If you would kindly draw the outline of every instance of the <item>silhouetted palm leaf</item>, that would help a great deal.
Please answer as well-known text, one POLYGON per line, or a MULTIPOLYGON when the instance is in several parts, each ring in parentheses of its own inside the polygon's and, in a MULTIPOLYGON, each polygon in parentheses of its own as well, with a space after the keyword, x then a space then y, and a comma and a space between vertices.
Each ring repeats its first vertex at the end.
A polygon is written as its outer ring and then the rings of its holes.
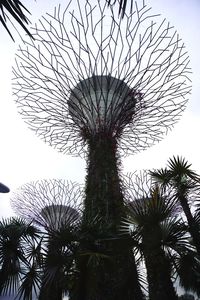
POLYGON ((172 250, 173 254, 175 252, 180 256, 184 253, 188 251, 194 250, 191 244, 190 243, 190 237, 188 233, 188 228, 180 218, 178 220, 175 216, 165 220, 160 224, 161 232, 161 236, 162 244, 165 249, 168 253, 172 250))
POLYGON ((157 186, 150 190, 150 196, 147 198, 136 199, 133 201, 129 203, 130 215, 132 220, 140 226, 144 226, 147 224, 153 224, 161 222, 171 215, 176 212, 176 204, 174 203, 172 195, 169 194, 167 197, 165 192, 164 194, 164 190, 161 189, 157 186))
POLYGON ((22 27, 29 36, 33 38, 31 34, 27 28, 25 24, 29 24, 29 20, 28 19, 24 13, 23 10, 30 14, 30 13, 22 3, 18 0, 0 0, 0 21, 9 34, 10 36, 13 40, 14 42, 14 39, 7 25, 7 22, 8 20, 13 24, 11 20, 10 21, 10 16, 22 27))
POLYGON ((23 300, 30 299, 34 299, 35 296, 38 295, 39 290, 41 282, 41 270, 38 265, 33 264, 27 268, 26 271, 21 278, 20 282, 20 286, 18 290, 17 297, 20 299, 25 299, 23 300))
POLYGON ((195 292, 200 298, 200 261, 198 257, 192 252, 188 252, 184 254, 180 257, 180 258, 176 260, 175 264, 176 266, 176 270, 179 276, 179 280, 180 284, 186 291, 190 291, 195 292))
MULTIPOLYGON (((123 17, 126 11, 127 6, 128 2, 129 1, 130 3, 131 4, 130 11, 132 11, 133 1, 134 0, 130 0, 126 1, 128 0, 115 0, 114 3, 115 5, 117 1, 118 4, 119 2, 119 16, 121 13, 122 17, 123 17)), ((111 4, 111 0, 105 0, 108 2, 108 6, 109 5, 111 4)))
POLYGON ((195 220, 191 211, 190 205, 198 201, 200 196, 200 176, 195 172, 191 169, 191 165, 184 158, 177 156, 169 159, 167 169, 155 170, 150 173, 154 180, 160 183, 165 187, 171 186, 174 190, 174 199, 182 208, 185 215, 187 219, 188 225, 188 229, 192 237, 194 243, 200 256, 200 233, 198 228, 196 227, 195 220))
POLYGON ((0 294, 4 294, 14 293, 19 285, 20 277, 24 269, 27 269, 28 263, 26 255, 26 251, 29 239, 33 240, 37 237, 38 233, 37 229, 31 225, 26 223, 22 219, 16 218, 12 218, 5 220, 5 219, 0 222, 0 276, 0 294))
POLYGON ((178 156, 176 157, 174 156, 168 160, 168 164, 167 168, 154 170, 149 172, 152 177, 157 181, 160 182, 165 185, 169 184, 171 180, 172 181, 176 184, 185 183, 188 179, 192 179, 196 182, 200 182, 200 177, 197 173, 192 170, 191 169, 191 164, 190 164, 183 158, 178 156))

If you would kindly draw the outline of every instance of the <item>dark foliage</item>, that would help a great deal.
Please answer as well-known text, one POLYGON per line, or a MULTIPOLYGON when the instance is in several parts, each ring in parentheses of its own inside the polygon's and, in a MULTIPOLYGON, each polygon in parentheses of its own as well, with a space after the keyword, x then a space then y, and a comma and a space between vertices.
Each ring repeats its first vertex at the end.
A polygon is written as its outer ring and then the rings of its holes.
POLYGON ((15 27, 13 23, 12 24, 12 19, 20 25, 31 38, 32 36, 26 25, 30 24, 29 23, 29 20, 26 15, 25 12, 30 13, 24 5, 18 0, 0 0, 0 21, 1 23, 7 31, 10 36, 14 42, 14 40, 13 36, 8 26, 8 21, 15 27), (11 20, 10 18, 11 16, 11 20))

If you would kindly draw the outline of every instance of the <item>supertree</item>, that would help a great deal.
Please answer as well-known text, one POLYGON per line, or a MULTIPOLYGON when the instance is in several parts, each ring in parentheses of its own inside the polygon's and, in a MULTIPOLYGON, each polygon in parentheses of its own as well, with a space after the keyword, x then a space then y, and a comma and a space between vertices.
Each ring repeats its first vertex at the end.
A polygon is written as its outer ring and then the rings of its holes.
MULTIPOLYGON (((83 225, 97 218, 99 222, 99 226, 112 236, 116 234, 121 218, 125 216, 122 189, 119 177, 119 157, 145 149, 156 142, 161 140, 163 136, 175 123, 184 109, 191 89, 188 76, 190 72, 188 56, 183 43, 173 27, 159 16, 151 15, 145 3, 140 7, 136 3, 132 13, 120 17, 112 4, 108 6, 100 0, 83 2, 78 0, 70 2, 62 14, 60 6, 55 10, 53 15, 47 14, 33 30, 34 40, 24 40, 25 46, 19 48, 14 71, 14 93, 18 107, 22 115, 31 128, 48 143, 64 153, 73 153, 87 155, 87 171, 83 217, 83 225)), ((82 300, 88 297, 82 290, 82 300)), ((117 277, 123 277, 121 272, 117 277)))
POLYGON ((55 299, 62 300, 64 294, 70 290, 70 282, 74 275, 75 271, 74 265, 76 260, 77 252, 79 241, 78 231, 80 230, 80 224, 82 213, 82 204, 83 190, 79 184, 64 180, 59 180, 54 179, 50 180, 40 180, 25 184, 13 193, 11 199, 11 205, 16 213, 29 224, 33 224, 40 227, 40 235, 38 241, 34 243, 32 250, 27 241, 26 245, 24 261, 18 267, 19 278, 21 278, 20 287, 17 294, 20 299, 31 299, 35 292, 40 299, 55 299))
POLYGON ((108 197, 108 192, 117 194, 118 188, 116 155, 117 146, 120 146, 121 153, 128 154, 146 148, 162 138, 164 133, 168 131, 177 120, 185 106, 187 97, 190 90, 188 75, 190 71, 188 66, 189 60, 182 41, 171 26, 165 21, 157 21, 156 17, 149 15, 149 10, 145 5, 140 8, 136 5, 135 11, 131 14, 118 19, 114 8, 103 5, 98 1, 93 5, 87 0, 84 7, 77 0, 75 11, 70 9, 70 4, 62 15, 59 7, 53 14, 43 18, 40 22, 40 29, 37 25, 33 32, 34 40, 24 42, 27 47, 20 48, 17 57, 14 82, 14 92, 19 109, 24 118, 28 123, 44 140, 65 153, 88 153, 88 196, 85 205, 89 201, 90 210, 96 213, 92 206, 98 206, 97 193, 101 204, 104 202, 104 214, 107 209, 107 215, 121 215, 115 212, 115 207, 120 206, 119 193, 117 197, 108 197), (115 199, 116 205, 107 198, 115 199), (105 193, 107 200, 103 201, 105 193), (110 182, 108 187, 105 182, 110 182))
POLYGON ((25 219, 29 222, 33 222, 48 231, 55 231, 62 227, 79 221, 81 217, 81 209, 83 194, 81 187, 78 183, 74 183, 72 182, 59 179, 54 179, 50 180, 44 179, 22 185, 19 189, 14 192, 11 197, 11 205, 16 213, 21 217, 25 219))

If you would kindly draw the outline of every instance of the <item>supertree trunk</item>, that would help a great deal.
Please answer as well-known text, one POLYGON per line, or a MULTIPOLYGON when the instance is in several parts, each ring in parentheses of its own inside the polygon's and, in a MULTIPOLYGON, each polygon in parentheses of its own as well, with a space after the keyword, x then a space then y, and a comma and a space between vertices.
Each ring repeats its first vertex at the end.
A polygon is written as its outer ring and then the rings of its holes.
MULTIPOLYGON (((90 220, 97 220, 94 222, 97 227, 99 237, 95 235, 95 239, 90 241, 90 245, 86 246, 109 255, 112 262, 103 262, 94 269, 90 275, 87 266, 89 261, 84 258, 80 261, 80 284, 77 298, 81 300, 85 299, 98 300, 108 299, 119 300, 123 299, 127 300, 140 299, 144 299, 139 282, 135 258, 132 251, 132 245, 128 243, 121 245, 122 241, 119 238, 119 228, 122 218, 126 217, 124 208, 122 191, 119 176, 117 155, 116 151, 117 147, 116 140, 109 136, 99 134, 92 138, 88 142, 89 148, 88 161, 88 165, 86 181, 85 206, 83 220, 83 226, 87 225, 87 220, 89 224, 88 230, 92 232, 94 223, 90 220), (95 296, 90 296, 90 286, 88 289, 85 280, 87 276, 96 276, 98 273, 97 284, 97 291, 95 296), (103 235, 105 240, 100 239, 103 235), (99 238, 98 246, 96 240, 99 238)), ((82 245, 85 252, 84 245, 82 245)))
POLYGON ((111 137, 103 135, 97 135, 89 140, 89 148, 87 174, 86 180, 85 215, 88 219, 89 218, 101 217, 101 221, 108 226, 108 223, 116 232, 116 227, 120 225, 121 218, 124 216, 123 207, 123 197, 121 188, 120 183, 118 167, 118 161, 116 155, 116 140, 111 137))

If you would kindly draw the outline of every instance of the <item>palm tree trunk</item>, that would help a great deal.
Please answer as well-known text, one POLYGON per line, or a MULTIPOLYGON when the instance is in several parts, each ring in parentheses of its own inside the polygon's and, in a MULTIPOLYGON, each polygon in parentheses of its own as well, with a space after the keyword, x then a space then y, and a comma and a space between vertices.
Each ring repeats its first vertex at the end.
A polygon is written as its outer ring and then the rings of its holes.
POLYGON ((160 240, 160 233, 159 226, 155 226, 150 228, 147 228, 143 234, 143 248, 145 261, 147 272, 147 276, 149 287, 149 300, 178 300, 178 297, 175 291, 171 278, 171 268, 169 259, 166 256, 164 251, 161 247, 160 240))
POLYGON ((178 198, 179 200, 185 215, 186 216, 189 228, 189 231, 192 237, 193 241, 194 244, 197 250, 197 252, 200 256, 200 235, 198 229, 198 228, 195 223, 194 219, 189 206, 188 203, 187 198, 182 195, 179 195, 178 198))

